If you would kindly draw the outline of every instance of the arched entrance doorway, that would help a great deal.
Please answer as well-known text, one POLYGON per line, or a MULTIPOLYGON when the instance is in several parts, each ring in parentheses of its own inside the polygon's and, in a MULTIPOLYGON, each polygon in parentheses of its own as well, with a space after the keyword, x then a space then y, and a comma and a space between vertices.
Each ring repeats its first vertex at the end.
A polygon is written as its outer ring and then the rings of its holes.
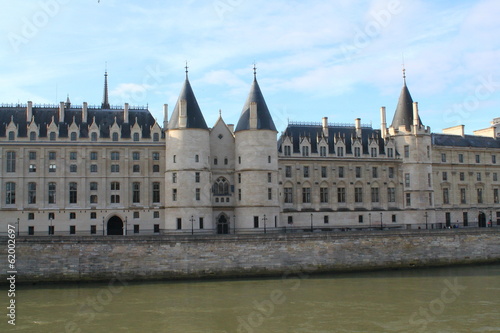
POLYGON ((107 227, 107 235, 123 235, 123 221, 117 216, 113 216, 108 220, 107 227))
POLYGON ((229 234, 229 220, 227 216, 223 213, 221 213, 217 219, 217 234, 229 234))
POLYGON ((478 216, 478 226, 481 227, 486 227, 486 216, 484 212, 480 212, 478 216))

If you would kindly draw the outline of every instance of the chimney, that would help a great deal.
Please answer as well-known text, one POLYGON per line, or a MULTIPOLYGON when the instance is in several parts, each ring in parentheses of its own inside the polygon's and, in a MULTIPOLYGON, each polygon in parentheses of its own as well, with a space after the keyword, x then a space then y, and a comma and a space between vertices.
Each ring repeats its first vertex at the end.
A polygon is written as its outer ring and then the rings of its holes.
POLYGON ((168 104, 164 104, 163 107, 164 116, 163 127, 164 131, 168 126, 168 104))
POLYGON ((256 102, 252 102, 250 105, 250 124, 250 129, 257 129, 257 106, 256 102))
POLYGON ((124 123, 129 123, 129 105, 130 104, 126 103, 124 105, 124 123))
POLYGON ((88 105, 87 102, 83 102, 82 109, 82 123, 87 123, 88 114, 87 109, 88 109, 88 105))
POLYGON ((65 104, 64 102, 60 102, 59 111, 59 123, 63 123, 65 122, 64 115, 65 108, 65 104))
POLYGON ((187 102, 185 99, 181 99, 179 105, 179 118, 178 125, 179 123, 179 128, 186 128, 187 124, 187 102))
POLYGON ((26 120, 28 123, 31 122, 32 116, 33 116, 32 109, 32 101, 28 101, 27 103, 26 114, 26 120))
POLYGON ((322 127, 323 133, 325 137, 328 137, 329 133, 328 132, 328 117, 323 117, 322 120, 322 127))
POLYGON ((356 136, 359 137, 361 137, 361 120, 360 118, 356 118, 355 121, 356 136))
POLYGON ((382 107, 380 108, 381 126, 381 132, 382 138, 385 138, 387 134, 387 130, 386 115, 386 107, 382 107))
POLYGON ((414 102, 413 105, 413 124, 415 133, 417 132, 419 124, 418 104, 418 102, 414 102))
POLYGON ((232 134, 233 133, 234 135, 234 124, 227 124, 228 127, 232 134))

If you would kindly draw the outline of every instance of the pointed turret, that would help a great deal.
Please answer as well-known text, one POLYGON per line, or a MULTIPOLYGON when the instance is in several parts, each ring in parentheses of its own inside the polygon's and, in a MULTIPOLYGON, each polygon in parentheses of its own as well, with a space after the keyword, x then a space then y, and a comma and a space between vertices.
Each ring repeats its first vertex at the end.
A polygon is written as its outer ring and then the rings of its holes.
POLYGON ((187 128, 191 128, 208 129, 204 118, 190 84, 187 73, 187 68, 186 70, 186 78, 177 102, 171 116, 170 122, 168 124, 168 129, 187 128))
POLYGON ((245 103, 239 120, 235 132, 252 129, 264 129, 276 131, 276 128, 256 78, 255 66, 254 68, 254 79, 249 94, 245 103), (255 110, 255 115, 253 114, 255 110), (254 124, 255 119, 256 123, 254 124))
MULTIPOLYGON (((403 75, 404 83, 400 95, 397 106, 391 126, 396 130, 398 130, 400 126, 405 126, 406 131, 411 131, 411 127, 413 124, 413 101, 410 93, 406 84, 406 78, 405 71, 403 68, 403 75)), ((418 122, 419 126, 423 126, 419 116, 418 122)))
POLYGON ((107 77, 108 75, 106 70, 104 76, 105 77, 104 86, 103 100, 101 106, 102 109, 109 109, 110 107, 110 106, 108 98, 108 86, 107 77))

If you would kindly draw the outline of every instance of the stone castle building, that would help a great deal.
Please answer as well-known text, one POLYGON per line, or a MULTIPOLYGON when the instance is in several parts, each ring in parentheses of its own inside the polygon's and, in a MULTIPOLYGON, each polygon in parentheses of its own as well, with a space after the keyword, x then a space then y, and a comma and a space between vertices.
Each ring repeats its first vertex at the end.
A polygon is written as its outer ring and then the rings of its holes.
POLYGON ((446 129, 442 134, 432 133, 419 117, 418 104, 412 100, 405 78, 392 123, 387 124, 385 106, 380 109, 381 127, 377 130, 356 119, 354 125, 328 123, 326 116, 320 123, 289 123, 280 138, 255 76, 236 127, 219 118, 212 128, 208 128, 189 81, 186 70, 186 78, 177 102, 169 119, 168 106, 164 106, 164 122, 160 127, 147 108, 130 106, 116 107, 109 105, 106 72, 103 101, 100 106, 72 105, 69 99, 59 105, 0 105, 0 197, 1 232, 6 232, 7 224, 16 225, 21 234, 34 235, 182 233, 232 233, 294 230, 325 230, 355 228, 429 228, 500 225, 499 182, 500 118, 494 120, 490 127, 466 136, 463 125, 446 129))

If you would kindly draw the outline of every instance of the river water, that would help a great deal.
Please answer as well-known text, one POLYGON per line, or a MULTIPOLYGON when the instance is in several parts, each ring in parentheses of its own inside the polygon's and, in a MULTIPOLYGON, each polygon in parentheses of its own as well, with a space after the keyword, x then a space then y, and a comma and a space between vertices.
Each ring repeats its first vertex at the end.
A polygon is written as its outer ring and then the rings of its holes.
POLYGON ((5 316, 0 325, 0 332, 104 332, 239 333, 275 332, 298 333, 358 332, 500 332, 500 265, 476 266, 354 273, 315 276, 286 274, 278 278, 246 280, 138 283, 115 279, 107 283, 18 286, 16 294, 16 326, 9 325, 5 316))

